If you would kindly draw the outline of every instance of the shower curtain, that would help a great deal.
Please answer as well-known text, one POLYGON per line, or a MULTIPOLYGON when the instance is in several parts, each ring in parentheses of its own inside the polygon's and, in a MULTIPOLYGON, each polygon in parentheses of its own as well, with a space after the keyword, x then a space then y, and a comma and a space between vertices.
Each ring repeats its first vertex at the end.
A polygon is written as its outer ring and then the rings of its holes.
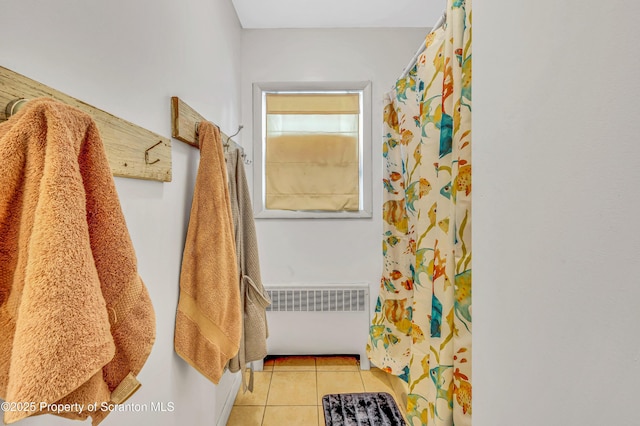
POLYGON ((472 320, 471 297, 471 0, 448 0, 446 25, 426 36, 426 48, 409 74, 398 80, 395 88, 385 99, 383 153, 385 164, 383 211, 383 271, 380 292, 370 330, 367 348, 369 357, 374 364, 408 382, 407 419, 411 425, 471 425, 471 340, 472 320))

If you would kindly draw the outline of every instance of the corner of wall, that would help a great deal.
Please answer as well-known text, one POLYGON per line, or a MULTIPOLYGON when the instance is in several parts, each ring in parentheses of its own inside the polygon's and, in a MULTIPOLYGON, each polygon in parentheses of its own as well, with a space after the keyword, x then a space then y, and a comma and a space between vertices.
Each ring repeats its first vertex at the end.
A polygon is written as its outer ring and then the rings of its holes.
POLYGON ((234 375, 233 381, 226 396, 224 404, 221 412, 216 423, 216 426, 225 426, 227 423, 234 405, 235 399, 241 385, 242 373, 228 373, 234 375))

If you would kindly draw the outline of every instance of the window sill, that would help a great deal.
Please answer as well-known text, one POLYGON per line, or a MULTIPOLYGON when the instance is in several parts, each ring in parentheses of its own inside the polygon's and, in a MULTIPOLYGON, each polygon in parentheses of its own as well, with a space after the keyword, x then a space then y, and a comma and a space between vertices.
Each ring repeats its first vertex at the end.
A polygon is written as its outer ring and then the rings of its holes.
POLYGON ((364 210, 350 212, 350 211, 337 212, 317 211, 300 211, 278 210, 262 210, 254 214, 255 219, 355 219, 372 218, 372 212, 364 210))

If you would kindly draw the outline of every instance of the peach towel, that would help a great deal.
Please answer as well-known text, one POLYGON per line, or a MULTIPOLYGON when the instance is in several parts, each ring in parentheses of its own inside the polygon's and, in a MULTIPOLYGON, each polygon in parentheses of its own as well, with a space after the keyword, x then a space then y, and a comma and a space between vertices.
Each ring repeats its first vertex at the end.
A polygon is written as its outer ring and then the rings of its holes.
POLYGON ((90 116, 74 108, 49 99, 31 100, 19 113, 0 125, 0 298, 0 397, 9 403, 9 410, 5 410, 4 422, 11 423, 35 414, 53 413, 47 404, 78 404, 55 414, 80 421, 91 415, 95 426, 110 413, 100 409, 103 404, 122 402, 140 387, 135 378, 147 359, 155 338, 155 316, 147 291, 138 274, 135 254, 120 206, 114 183, 98 130, 90 116), (89 410, 89 404, 97 404, 97 410, 89 410))
POLYGON ((177 313, 174 341, 176 352, 189 364, 214 383, 218 383, 228 361, 236 355, 239 349, 242 327, 242 316, 238 283, 234 227, 231 212, 226 170, 219 129, 211 123, 204 122, 199 125, 200 162, 194 190, 190 219, 183 256, 180 280, 180 295, 177 313))

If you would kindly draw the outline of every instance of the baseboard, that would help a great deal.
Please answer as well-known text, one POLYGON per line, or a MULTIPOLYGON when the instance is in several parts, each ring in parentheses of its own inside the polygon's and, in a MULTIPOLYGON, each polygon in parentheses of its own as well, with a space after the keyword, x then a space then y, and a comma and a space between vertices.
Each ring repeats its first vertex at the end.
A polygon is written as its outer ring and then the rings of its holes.
POLYGON ((217 421, 216 426, 226 426, 232 410, 237 394, 242 382, 242 375, 237 372, 234 376, 234 380, 229 392, 226 397, 220 416, 217 421))
POLYGON ((364 353, 360 353, 360 359, 359 357, 360 366, 360 370, 366 370, 364 371, 370 370, 371 366, 371 364, 366 352, 362 352, 364 353))

